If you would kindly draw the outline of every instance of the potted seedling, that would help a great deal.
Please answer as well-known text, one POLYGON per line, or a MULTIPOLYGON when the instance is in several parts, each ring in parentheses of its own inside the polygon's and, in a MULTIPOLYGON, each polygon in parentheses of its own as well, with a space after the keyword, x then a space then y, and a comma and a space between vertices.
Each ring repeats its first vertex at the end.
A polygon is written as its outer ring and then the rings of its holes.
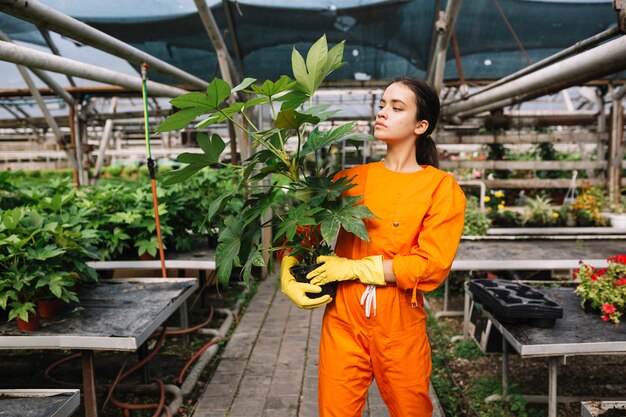
POLYGON ((234 268, 240 268, 244 282, 250 281, 253 266, 265 266, 263 252, 287 251, 305 264, 314 264, 317 256, 331 254, 333 241, 341 227, 364 240, 369 240, 363 219, 374 215, 363 205, 358 205, 358 197, 343 197, 344 193, 353 186, 350 178, 337 179, 330 163, 333 153, 328 149, 349 140, 356 145, 365 140, 371 140, 371 136, 354 131, 354 123, 349 123, 324 131, 318 125, 339 111, 326 105, 313 105, 312 97, 322 82, 330 73, 344 65, 342 60, 344 43, 340 43, 329 49, 324 36, 312 45, 305 58, 294 48, 292 52, 293 78, 285 75, 275 80, 258 81, 248 78, 234 88, 218 77, 212 81, 205 92, 192 92, 171 100, 171 104, 179 110, 157 128, 158 132, 183 129, 192 123, 196 129, 205 129, 214 124, 229 120, 248 137, 256 152, 239 164, 225 163, 220 156, 226 148, 225 140, 216 134, 198 133, 197 139, 203 154, 183 153, 176 159, 187 166, 164 175, 164 185, 181 182, 203 169, 218 166, 230 167, 235 173, 236 187, 221 194, 209 205, 207 218, 211 221, 234 199, 243 197, 244 203, 239 211, 225 218, 221 226, 216 253, 219 281, 227 283, 234 268), (264 106, 272 116, 272 128, 259 129, 249 116, 252 109, 264 106), (271 228, 274 232, 271 245, 263 248, 261 236, 263 228, 271 228), (229 97, 246 92, 250 98, 227 101, 229 97), (294 200, 285 206, 285 195, 294 200), (270 209, 273 215, 271 219, 265 218, 270 209))

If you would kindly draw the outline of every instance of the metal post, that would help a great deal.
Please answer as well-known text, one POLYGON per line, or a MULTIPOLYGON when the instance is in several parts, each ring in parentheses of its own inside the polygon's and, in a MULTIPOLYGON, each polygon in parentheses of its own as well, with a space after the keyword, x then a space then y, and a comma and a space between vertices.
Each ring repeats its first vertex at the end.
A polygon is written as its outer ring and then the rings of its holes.
POLYGON ((442 89, 447 50, 449 46, 451 37, 454 30, 456 21, 461 5, 461 0, 448 0, 446 6, 445 15, 437 22, 439 35, 438 36, 433 58, 433 62, 429 63, 429 66, 427 79, 438 93, 442 89))
MULTIPOLYGON (((189 328, 189 324, 188 311, 187 301, 184 301, 179 308, 180 325, 181 329, 185 329, 189 328)), ((182 338, 184 345, 189 346, 190 338, 188 333, 183 333, 182 338)), ((200 291, 202 292, 202 288, 200 291)))
POLYGON ((549 390, 548 399, 548 417, 557 417, 557 399, 558 401, 557 392, 557 368, 559 357, 549 357, 549 385, 548 392, 549 390))
POLYGON ((98 417, 95 384, 95 376, 93 362, 93 351, 85 350, 81 352, 82 373, 85 407, 85 417, 98 417))
MULTIPOLYGON (((107 119, 105 123, 101 140, 99 145, 97 158, 95 167, 94 172, 94 179, 97 180, 99 176, 104 160, 106 150, 109 141, 112 135, 113 123, 113 119, 107 119)), ((118 99, 117 97, 113 97, 111 101, 110 109, 109 113, 115 113, 116 108, 118 99)))
POLYGON ((509 362, 508 343, 503 333, 502 338, 502 351, 503 349, 502 358, 502 399, 505 400, 508 398, 509 384, 509 362))
POLYGON ((621 183, 621 164, 623 157, 623 149, 622 144, 624 131, 623 126, 624 122, 623 117, 623 107, 620 99, 612 101, 611 120, 611 133, 609 141, 607 172, 607 186, 609 197, 609 201, 615 203, 619 203, 621 183))
MULTIPOLYGON (((91 80, 125 87, 137 91, 141 91, 141 78, 91 65, 28 48, 16 45, 9 42, 0 41, 0 60, 15 63, 15 64, 38 68, 60 73, 73 75, 82 78, 91 80)), ((148 81, 149 90, 153 95, 168 97, 176 97, 188 92, 185 90, 159 83, 148 81)))
POLYGON ((204 89, 209 83, 123 42, 82 22, 64 14, 53 8, 47 6, 36 0, 0 0, 0 11, 53 31, 124 59, 137 65, 145 63, 150 65, 152 69, 170 76, 183 82, 204 89))

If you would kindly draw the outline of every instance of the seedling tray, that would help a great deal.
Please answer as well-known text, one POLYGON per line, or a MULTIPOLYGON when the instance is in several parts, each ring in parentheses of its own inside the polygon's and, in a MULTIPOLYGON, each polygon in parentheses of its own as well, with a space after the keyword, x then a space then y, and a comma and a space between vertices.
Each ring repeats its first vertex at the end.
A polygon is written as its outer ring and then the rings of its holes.
POLYGON ((485 310, 493 314, 496 319, 503 323, 526 323, 532 326, 546 328, 553 327, 558 319, 563 318, 563 311, 560 305, 540 292, 535 290, 528 286, 514 282, 504 280, 479 279, 470 281, 469 290, 472 294, 475 301, 481 304, 485 310))

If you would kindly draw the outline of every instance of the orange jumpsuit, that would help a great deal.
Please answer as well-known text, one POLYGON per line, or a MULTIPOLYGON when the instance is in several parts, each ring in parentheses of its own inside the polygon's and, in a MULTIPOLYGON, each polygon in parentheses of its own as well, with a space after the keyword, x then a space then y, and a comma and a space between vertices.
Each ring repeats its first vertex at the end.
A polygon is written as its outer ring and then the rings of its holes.
POLYGON ((413 173, 401 173, 386 169, 381 162, 359 166, 343 171, 339 175, 356 176, 352 183, 358 184, 346 194, 364 196, 362 201, 378 218, 364 219, 371 239, 369 243, 344 230, 339 231, 335 252, 338 256, 354 259, 380 254, 385 259, 392 259, 397 283, 376 288, 377 313, 366 317, 360 299, 367 286, 357 281, 341 281, 334 302, 326 306, 321 333, 318 389, 320 417, 334 417, 361 416, 366 400, 367 391, 374 377, 392 417, 424 417, 432 415, 432 405, 428 394, 431 365, 430 349, 426 332, 426 316, 423 306, 422 292, 436 289, 447 277, 460 240, 464 221, 465 197, 457 183, 449 174, 430 166, 413 173))

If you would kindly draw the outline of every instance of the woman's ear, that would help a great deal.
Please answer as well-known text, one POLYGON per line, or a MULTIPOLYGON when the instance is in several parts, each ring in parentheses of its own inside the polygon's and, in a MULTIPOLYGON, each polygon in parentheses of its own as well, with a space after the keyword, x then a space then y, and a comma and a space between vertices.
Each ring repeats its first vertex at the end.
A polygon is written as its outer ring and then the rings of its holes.
POLYGON ((429 126, 429 122, 426 120, 420 120, 422 121, 417 122, 414 131, 414 133, 419 136, 426 132, 429 126))

